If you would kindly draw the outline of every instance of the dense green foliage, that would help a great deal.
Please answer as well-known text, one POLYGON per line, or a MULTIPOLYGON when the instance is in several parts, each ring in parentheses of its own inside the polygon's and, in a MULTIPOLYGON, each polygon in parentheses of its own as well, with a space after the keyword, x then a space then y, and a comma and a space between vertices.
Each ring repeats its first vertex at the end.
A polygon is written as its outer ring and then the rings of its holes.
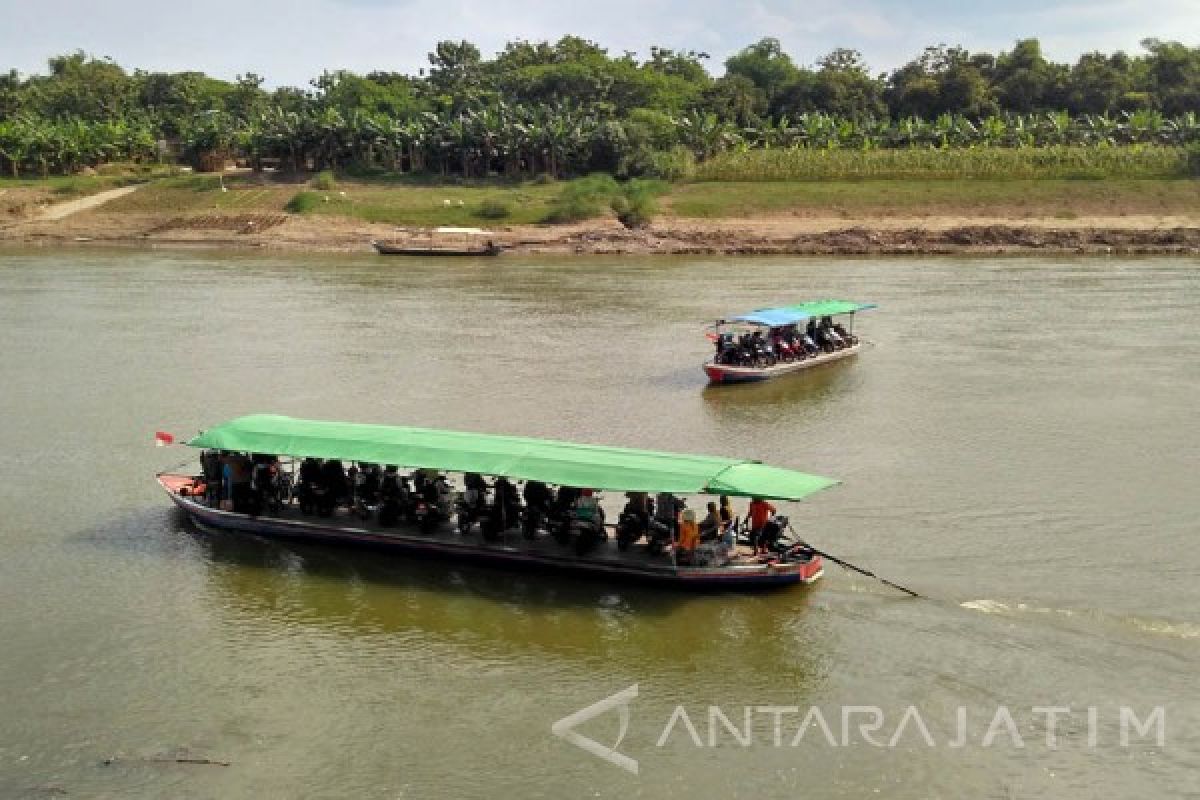
MULTIPOLYGON (((430 173, 464 177, 549 175, 555 177, 603 172, 622 177, 648 176, 675 179, 714 174, 706 162, 723 153, 722 164, 749 150, 808 149, 832 150, 1164 144, 1183 147, 1200 141, 1200 48, 1147 39, 1143 55, 1088 53, 1071 66, 1046 60, 1036 40, 1018 41, 1011 51, 994 55, 938 46, 889 74, 872 74, 857 51, 840 49, 801 67, 772 39, 764 39, 727 59, 723 76, 713 78, 705 67, 706 54, 652 48, 648 58, 612 54, 592 42, 569 35, 555 43, 516 41, 488 60, 470 42, 440 42, 422 74, 325 72, 306 88, 262 89, 263 79, 250 73, 230 83, 197 73, 130 73, 114 63, 77 53, 50 59, 48 75, 0 75, 0 171, 9 175, 63 173, 115 160, 146 162, 179 156, 201 169, 215 169, 234 157, 256 167, 430 173)), ((778 155, 756 157, 774 163, 778 155)))

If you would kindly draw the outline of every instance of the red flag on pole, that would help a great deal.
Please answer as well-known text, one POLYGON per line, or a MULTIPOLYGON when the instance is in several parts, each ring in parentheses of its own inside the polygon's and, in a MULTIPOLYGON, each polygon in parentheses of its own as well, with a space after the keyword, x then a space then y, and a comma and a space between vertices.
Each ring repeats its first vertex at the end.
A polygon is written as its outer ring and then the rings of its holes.
POLYGON ((155 434, 155 446, 166 446, 174 443, 174 436, 168 432, 158 431, 155 434))

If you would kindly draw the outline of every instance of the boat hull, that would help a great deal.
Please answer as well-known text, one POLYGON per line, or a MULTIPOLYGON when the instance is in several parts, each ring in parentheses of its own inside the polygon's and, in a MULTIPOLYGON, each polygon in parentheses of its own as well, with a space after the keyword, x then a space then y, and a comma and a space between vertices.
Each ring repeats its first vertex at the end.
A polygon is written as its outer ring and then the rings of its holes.
POLYGON ((814 582, 823 574, 823 563, 818 556, 806 562, 734 564, 722 567, 678 567, 664 559, 576 556, 570 549, 555 545, 538 548, 523 542, 488 543, 450 533, 425 535, 402 528, 382 529, 272 516, 255 516, 212 508, 184 493, 193 480, 187 476, 159 475, 159 483, 175 503, 200 529, 236 531, 281 540, 319 543, 387 551, 406 555, 469 562, 527 571, 565 572, 608 580, 642 583, 692 590, 751 590, 814 582))
POLYGON ((379 254, 388 255, 413 256, 497 256, 502 252, 499 246, 476 248, 429 248, 392 245, 382 242, 375 241, 371 243, 379 254))
POLYGON ((771 367, 753 367, 718 364, 711 361, 704 363, 703 368, 711 383, 720 384, 758 382, 801 371, 825 364, 855 356, 862 347, 862 343, 829 353, 824 353, 803 360, 785 363, 781 362, 771 367))

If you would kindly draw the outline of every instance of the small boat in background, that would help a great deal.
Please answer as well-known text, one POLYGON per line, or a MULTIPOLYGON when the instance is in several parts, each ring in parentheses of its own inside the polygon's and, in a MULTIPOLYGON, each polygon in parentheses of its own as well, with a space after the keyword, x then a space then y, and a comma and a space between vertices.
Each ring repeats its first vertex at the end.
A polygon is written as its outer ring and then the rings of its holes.
POLYGON ((711 383, 718 384, 760 381, 856 355, 863 345, 853 332, 854 314, 872 308, 876 305, 840 300, 819 300, 781 307, 765 308, 730 318, 717 320, 706 335, 714 344, 714 356, 702 366, 711 383))
POLYGON ((490 237, 496 234, 479 228, 457 227, 440 227, 430 230, 417 230, 397 229, 408 234, 406 238, 390 241, 372 240, 372 245, 378 253, 386 255, 427 256, 496 256, 502 252, 502 248, 490 237))

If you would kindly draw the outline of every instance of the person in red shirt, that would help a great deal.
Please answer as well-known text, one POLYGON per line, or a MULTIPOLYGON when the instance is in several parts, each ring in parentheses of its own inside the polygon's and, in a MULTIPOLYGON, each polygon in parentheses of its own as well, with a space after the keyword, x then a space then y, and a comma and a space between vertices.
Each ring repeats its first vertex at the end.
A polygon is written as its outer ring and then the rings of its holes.
POLYGON ((760 533, 767 522, 776 511, 776 507, 762 498, 754 497, 748 507, 748 515, 750 523, 750 537, 755 547, 756 553, 766 553, 765 543, 760 542, 760 533))

